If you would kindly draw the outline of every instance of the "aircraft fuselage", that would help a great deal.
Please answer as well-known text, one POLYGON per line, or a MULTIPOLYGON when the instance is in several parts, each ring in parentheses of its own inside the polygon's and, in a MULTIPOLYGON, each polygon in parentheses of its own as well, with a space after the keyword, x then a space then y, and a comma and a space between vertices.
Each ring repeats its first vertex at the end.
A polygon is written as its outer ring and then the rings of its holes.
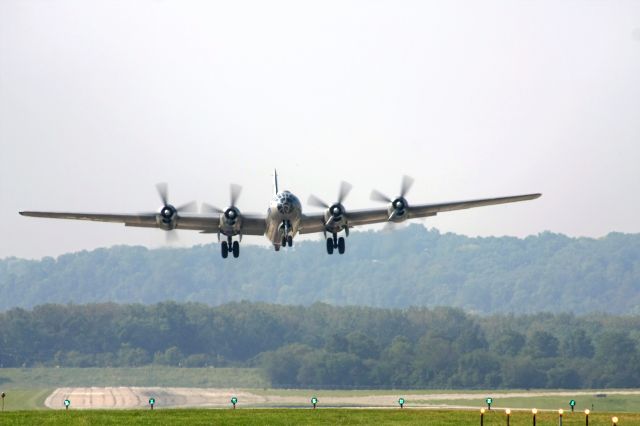
POLYGON ((292 193, 286 190, 277 193, 271 202, 267 213, 266 224, 267 222, 266 232, 266 236, 273 244, 277 251, 285 242, 288 237, 293 238, 300 228, 302 213, 302 206, 300 200, 292 193))

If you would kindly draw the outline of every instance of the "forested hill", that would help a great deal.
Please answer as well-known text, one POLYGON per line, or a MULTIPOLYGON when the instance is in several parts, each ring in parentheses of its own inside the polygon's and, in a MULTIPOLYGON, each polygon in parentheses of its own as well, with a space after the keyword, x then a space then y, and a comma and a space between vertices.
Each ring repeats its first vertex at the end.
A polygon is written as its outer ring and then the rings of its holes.
POLYGON ((0 260, 0 310, 16 307, 31 307, 42 303, 135 302, 148 304, 167 300, 200 302, 215 305, 242 300, 272 302, 286 304, 309 304, 320 301, 340 305, 366 305, 380 307, 434 306, 442 305, 460 307, 471 312, 584 312, 640 313, 640 235, 612 233, 600 239, 572 238, 560 234, 546 233, 521 239, 510 237, 472 238, 454 234, 441 234, 418 225, 412 225, 390 233, 372 232, 355 232, 348 238, 346 255, 327 256, 323 241, 298 242, 293 248, 276 253, 272 249, 243 245, 240 259, 221 259, 218 244, 182 249, 167 248, 155 250, 124 246, 80 252, 36 261, 11 258, 0 260))

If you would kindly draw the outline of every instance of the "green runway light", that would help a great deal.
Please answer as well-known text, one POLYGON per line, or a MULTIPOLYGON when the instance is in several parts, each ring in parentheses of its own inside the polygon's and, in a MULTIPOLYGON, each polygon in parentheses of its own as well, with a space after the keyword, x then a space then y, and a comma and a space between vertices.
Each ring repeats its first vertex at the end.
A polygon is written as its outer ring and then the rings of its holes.
POLYGON ((399 398, 398 402, 400 406, 400 408, 403 408, 403 406, 405 403, 405 402, 404 398, 399 398))
POLYGON ((69 399, 65 399, 64 402, 65 409, 68 409, 70 405, 70 403, 71 403, 69 399))
POLYGON ((152 411, 155 404, 155 398, 150 398, 149 401, 150 409, 151 407, 152 411))
POLYGON ((318 402, 318 399, 316 397, 312 397, 311 400, 312 405, 313 403, 313 408, 315 409, 318 402))
POLYGON ((569 404, 571 408, 571 411, 574 412, 574 408, 576 404, 576 401, 572 399, 573 400, 570 400, 569 404))
POLYGON ((485 400, 489 410, 491 410, 491 406, 493 402, 493 398, 489 397, 487 398, 485 399, 487 400, 485 400))
POLYGON ((238 400, 235 396, 231 398, 231 402, 233 406, 234 410, 235 408, 235 407, 238 401, 238 400))

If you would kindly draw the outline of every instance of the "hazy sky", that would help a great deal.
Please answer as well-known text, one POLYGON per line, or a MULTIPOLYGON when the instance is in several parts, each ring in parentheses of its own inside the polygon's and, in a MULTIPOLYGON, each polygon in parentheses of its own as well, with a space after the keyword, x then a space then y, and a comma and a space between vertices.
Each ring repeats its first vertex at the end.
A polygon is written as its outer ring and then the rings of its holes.
MULTIPOLYGON (((611 231, 640 233, 640 1, 290 1, 56 1, 0 0, 0 256, 36 257, 117 244, 164 245, 164 232, 109 224, 19 217, 18 210, 117 212, 154 211, 161 206, 153 184, 168 181, 172 203, 195 200, 225 207, 231 182, 245 186, 238 206, 246 212, 264 212, 272 195, 270 173, 277 166, 281 184, 305 201, 311 193, 332 202, 342 179, 355 185, 346 208, 378 206, 368 198, 374 187, 395 196, 404 173, 417 179, 408 201, 418 203, 540 192, 545 195, 537 201, 442 214, 423 223, 437 229, 470 235, 529 235, 548 230, 576 236, 601 236, 611 231)), ((207 243, 216 238, 183 230, 181 244, 207 243)), ((251 237, 251 243, 265 243, 265 238, 251 237)))

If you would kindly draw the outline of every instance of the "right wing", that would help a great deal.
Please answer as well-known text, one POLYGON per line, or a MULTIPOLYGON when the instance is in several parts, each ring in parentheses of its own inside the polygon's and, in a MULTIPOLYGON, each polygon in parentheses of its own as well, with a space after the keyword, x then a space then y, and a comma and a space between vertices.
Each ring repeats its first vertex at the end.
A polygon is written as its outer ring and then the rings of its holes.
MULTIPOLYGON (((470 200, 418 205, 413 206, 409 205, 406 212, 406 219, 423 218, 437 215, 438 213, 492 205, 502 204, 536 199, 542 195, 538 193, 532 194, 470 200)), ((349 227, 389 222, 389 214, 388 207, 383 208, 358 210, 350 211, 346 211, 345 215, 349 227)), ((325 230, 324 219, 324 213, 304 215, 302 222, 300 233, 304 234, 318 232, 322 232, 325 230)))

